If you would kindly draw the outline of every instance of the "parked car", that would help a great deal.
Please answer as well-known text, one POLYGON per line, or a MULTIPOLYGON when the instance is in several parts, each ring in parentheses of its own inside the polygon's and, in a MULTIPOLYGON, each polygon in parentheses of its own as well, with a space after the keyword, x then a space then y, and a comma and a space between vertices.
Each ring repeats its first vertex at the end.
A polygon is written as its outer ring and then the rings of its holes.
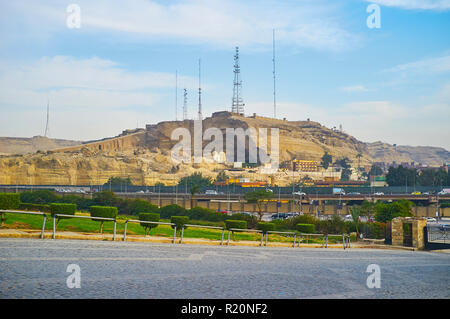
POLYGON ((381 196, 385 194, 382 192, 377 192, 373 194, 376 196, 381 196))
POLYGON ((426 220, 428 222, 436 222, 436 218, 431 217, 427 217, 426 220))
POLYGON ((217 191, 213 190, 206 190, 205 193, 207 195, 218 195, 217 191))

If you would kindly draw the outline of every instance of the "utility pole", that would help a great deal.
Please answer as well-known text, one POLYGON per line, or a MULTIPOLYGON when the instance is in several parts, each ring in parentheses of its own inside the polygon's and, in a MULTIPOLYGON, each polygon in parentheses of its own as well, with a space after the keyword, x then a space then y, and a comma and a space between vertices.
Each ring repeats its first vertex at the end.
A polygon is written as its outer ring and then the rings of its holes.
POLYGON ((184 88, 184 92, 183 97, 184 97, 183 104, 183 120, 187 120, 187 90, 188 89, 184 88))
POLYGON ((178 93, 177 95, 178 89, 178 78, 177 71, 176 69, 175 80, 175 121, 179 120, 178 119, 178 114, 177 99, 178 93))
POLYGON ((47 108, 46 125, 44 135, 46 137, 48 137, 49 127, 49 99, 46 100, 48 100, 47 103, 47 108))

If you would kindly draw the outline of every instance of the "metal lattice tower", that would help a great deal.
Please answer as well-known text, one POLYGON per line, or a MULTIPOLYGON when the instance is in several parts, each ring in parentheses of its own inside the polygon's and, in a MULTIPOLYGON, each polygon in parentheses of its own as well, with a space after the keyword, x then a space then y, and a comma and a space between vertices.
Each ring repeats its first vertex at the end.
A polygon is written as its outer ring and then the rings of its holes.
POLYGON ((187 120, 187 90, 188 89, 184 88, 184 92, 183 97, 184 97, 183 104, 183 120, 187 120))
POLYGON ((49 132, 49 100, 48 98, 47 105, 47 112, 46 123, 44 135, 46 138, 49 132))
POLYGON ((178 119, 178 74, 176 69, 175 80, 175 121, 179 120, 178 119))
POLYGON ((198 104, 198 119, 201 120, 202 120, 202 111, 201 94, 201 59, 199 59, 199 89, 198 93, 199 97, 198 104))
POLYGON ((241 96, 242 84, 240 77, 239 53, 239 47, 236 47, 236 52, 234 58, 234 84, 233 88, 232 109, 232 113, 244 114, 244 105, 243 100, 241 96))

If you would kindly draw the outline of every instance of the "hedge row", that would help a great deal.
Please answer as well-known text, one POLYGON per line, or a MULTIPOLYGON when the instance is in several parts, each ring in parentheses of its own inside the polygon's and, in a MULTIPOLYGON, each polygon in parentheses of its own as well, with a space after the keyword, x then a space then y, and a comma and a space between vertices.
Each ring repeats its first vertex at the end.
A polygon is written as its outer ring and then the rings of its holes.
POLYGON ((24 203, 20 203, 19 209, 21 210, 30 211, 34 211, 41 212, 50 213, 50 205, 40 204, 24 203))
POLYGON ((259 222, 257 225, 257 229, 263 231, 263 233, 267 233, 269 231, 274 231, 275 229, 275 224, 270 222, 259 222))
POLYGON ((0 209, 9 210, 19 209, 20 203, 20 194, 16 193, 0 193, 0 209))
MULTIPOLYGON (((160 214, 156 213, 140 213, 139 216, 139 220, 142 221, 154 222, 158 222, 160 218, 160 214)), ((152 228, 156 228, 158 225, 159 224, 141 223, 140 224, 144 229, 145 230, 145 234, 149 233, 152 228)))
POLYGON ((225 220, 225 227, 228 231, 229 230, 233 228, 238 229, 246 229, 247 227, 247 222, 242 220, 225 220))
MULTIPOLYGON (((118 211, 117 207, 103 206, 92 206, 89 208, 91 217, 109 218, 113 218, 115 219, 117 217, 118 211)), ((92 219, 95 220, 95 218, 92 219)))
POLYGON ((52 216, 56 215, 57 214, 71 215, 75 215, 76 209, 77 208, 75 204, 51 203, 53 204, 50 204, 50 212, 52 216))
POLYGON ((300 223, 296 225, 296 231, 297 229, 300 233, 304 233, 311 234, 315 232, 315 225, 313 224, 302 224, 300 223))

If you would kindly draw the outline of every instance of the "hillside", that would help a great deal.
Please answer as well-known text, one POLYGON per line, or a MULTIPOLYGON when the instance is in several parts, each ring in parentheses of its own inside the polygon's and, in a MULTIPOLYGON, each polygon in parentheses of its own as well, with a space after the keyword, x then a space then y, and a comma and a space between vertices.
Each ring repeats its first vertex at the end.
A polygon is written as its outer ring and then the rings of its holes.
MULTIPOLYGON (((136 185, 151 185, 158 181, 172 186, 180 178, 196 171, 214 178, 218 171, 231 166, 217 163, 187 164, 177 164, 171 161, 171 149, 178 141, 169 140, 173 130, 179 127, 185 127, 193 134, 194 121, 190 120, 184 121, 167 121, 149 125, 144 129, 125 131, 119 136, 77 145, 69 145, 74 141, 66 141, 68 145, 61 145, 62 148, 53 148, 55 142, 40 143, 41 150, 44 144, 53 149, 49 152, 0 157, 0 184, 49 184, 96 185, 105 183, 110 176, 130 177, 136 185)), ((245 117, 227 112, 218 112, 203 120, 203 131, 212 127, 221 129, 225 146, 225 128, 279 128, 280 158, 280 166, 289 167, 291 159, 320 160, 326 150, 335 159, 348 157, 354 164, 368 165, 378 161, 417 162, 430 165, 439 165, 450 160, 450 153, 442 148, 426 147, 393 146, 382 143, 364 143, 345 133, 329 129, 316 122, 308 121, 289 121, 256 116, 245 117), (363 155, 358 161, 357 154, 363 155)), ((269 175, 257 170, 253 171, 230 173, 256 180, 268 180, 272 177, 278 185, 286 185, 292 182, 292 176, 282 171, 269 175)), ((321 173, 309 174, 312 178, 322 178, 321 173)), ((204 141, 203 146, 211 142, 204 141)), ((270 152, 270 137, 268 149, 270 152)))
POLYGON ((19 154, 34 153, 38 151, 42 151, 43 152, 64 147, 73 146, 81 144, 81 142, 77 141, 66 140, 60 139, 53 139, 42 136, 35 136, 31 138, 0 137, 0 155, 11 154, 19 154))

